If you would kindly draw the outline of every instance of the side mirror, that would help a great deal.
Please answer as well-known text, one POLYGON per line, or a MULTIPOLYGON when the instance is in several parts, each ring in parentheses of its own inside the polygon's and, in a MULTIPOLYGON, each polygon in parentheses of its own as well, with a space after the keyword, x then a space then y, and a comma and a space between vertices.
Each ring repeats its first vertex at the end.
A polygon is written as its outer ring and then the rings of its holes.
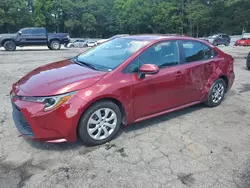
POLYGON ((20 35, 22 35, 22 32, 20 31, 17 33, 20 35))
POLYGON ((153 64, 146 64, 142 65, 139 69, 139 78, 143 79, 144 78, 146 74, 151 74, 151 75, 155 74, 159 72, 159 67, 157 65, 153 64))

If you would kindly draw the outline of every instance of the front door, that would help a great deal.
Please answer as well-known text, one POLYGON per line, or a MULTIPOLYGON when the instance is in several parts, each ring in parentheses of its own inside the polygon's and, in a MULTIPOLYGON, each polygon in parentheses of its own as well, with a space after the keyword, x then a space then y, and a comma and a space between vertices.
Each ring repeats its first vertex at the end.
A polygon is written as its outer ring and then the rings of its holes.
POLYGON ((182 98, 183 92, 185 88, 185 81, 183 75, 183 70, 180 70, 180 57, 178 45, 177 41, 166 41, 154 45, 141 54, 131 65, 135 64, 136 65, 140 66, 143 64, 155 64, 161 69, 158 73, 154 75, 147 75, 142 79, 139 78, 137 73, 132 74, 133 86, 132 91, 134 103, 134 111, 136 119, 149 115, 163 111, 181 105, 183 102, 182 98))
POLYGON ((18 38, 18 39, 21 47, 22 46, 30 45, 32 37, 32 29, 28 28, 29 29, 25 29, 21 30, 21 33, 19 33, 18 38))

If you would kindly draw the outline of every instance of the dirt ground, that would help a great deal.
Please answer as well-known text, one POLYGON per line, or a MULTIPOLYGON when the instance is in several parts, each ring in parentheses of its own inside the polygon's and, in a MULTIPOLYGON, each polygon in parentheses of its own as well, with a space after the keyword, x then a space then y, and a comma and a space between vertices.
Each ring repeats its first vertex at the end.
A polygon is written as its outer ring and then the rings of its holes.
POLYGON ((11 107, 9 97, 9 93, 12 84, 34 68, 51 62, 64 59, 80 53, 84 49, 66 49, 58 51, 51 51, 44 48, 26 48, 13 52, 6 52, 0 49, 0 180, 0 188, 75 188, 96 187, 115 188, 119 187, 136 188, 146 187, 155 188, 163 188, 167 187, 180 188, 250 188, 250 122, 249 118, 250 106, 250 72, 246 69, 244 56, 250 51, 248 47, 220 47, 226 52, 234 56, 236 79, 232 89, 228 92, 224 101, 220 106, 212 109, 201 104, 182 110, 122 128, 117 137, 111 143, 96 147, 84 147, 81 142, 56 144, 49 144, 25 140, 16 129, 11 118, 11 107))

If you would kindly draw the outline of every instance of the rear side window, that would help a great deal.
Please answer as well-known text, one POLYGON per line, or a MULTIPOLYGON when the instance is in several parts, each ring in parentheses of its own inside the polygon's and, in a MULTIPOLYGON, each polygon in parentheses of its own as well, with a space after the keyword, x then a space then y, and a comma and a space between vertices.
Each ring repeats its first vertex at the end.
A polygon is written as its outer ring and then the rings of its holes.
POLYGON ((205 59, 204 51, 203 46, 201 43, 192 41, 183 41, 182 43, 184 51, 185 61, 185 62, 190 63, 188 62, 193 62, 203 60, 205 59))
POLYGON ((43 29, 34 29, 33 32, 33 34, 37 35, 41 35, 45 34, 45 30, 43 29))
POLYGON ((206 60, 210 59, 216 56, 217 54, 213 49, 206 45, 202 43, 193 41, 184 41, 182 42, 184 53, 185 62, 187 63, 199 61, 206 60))

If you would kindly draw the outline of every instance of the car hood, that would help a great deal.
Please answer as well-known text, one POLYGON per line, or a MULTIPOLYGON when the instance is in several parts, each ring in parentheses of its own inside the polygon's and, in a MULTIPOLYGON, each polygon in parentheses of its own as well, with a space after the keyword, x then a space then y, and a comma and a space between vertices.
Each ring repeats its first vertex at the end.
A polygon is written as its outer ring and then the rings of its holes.
POLYGON ((16 34, 0 34, 0 38, 11 38, 16 37, 16 34))
POLYGON ((106 73, 106 72, 97 71, 84 66, 81 66, 77 64, 73 63, 69 60, 62 61, 46 65, 38 68, 29 73, 18 81, 13 87, 18 92, 17 95, 24 96, 48 96, 61 94, 82 89, 87 88, 94 84, 102 78, 106 73))

